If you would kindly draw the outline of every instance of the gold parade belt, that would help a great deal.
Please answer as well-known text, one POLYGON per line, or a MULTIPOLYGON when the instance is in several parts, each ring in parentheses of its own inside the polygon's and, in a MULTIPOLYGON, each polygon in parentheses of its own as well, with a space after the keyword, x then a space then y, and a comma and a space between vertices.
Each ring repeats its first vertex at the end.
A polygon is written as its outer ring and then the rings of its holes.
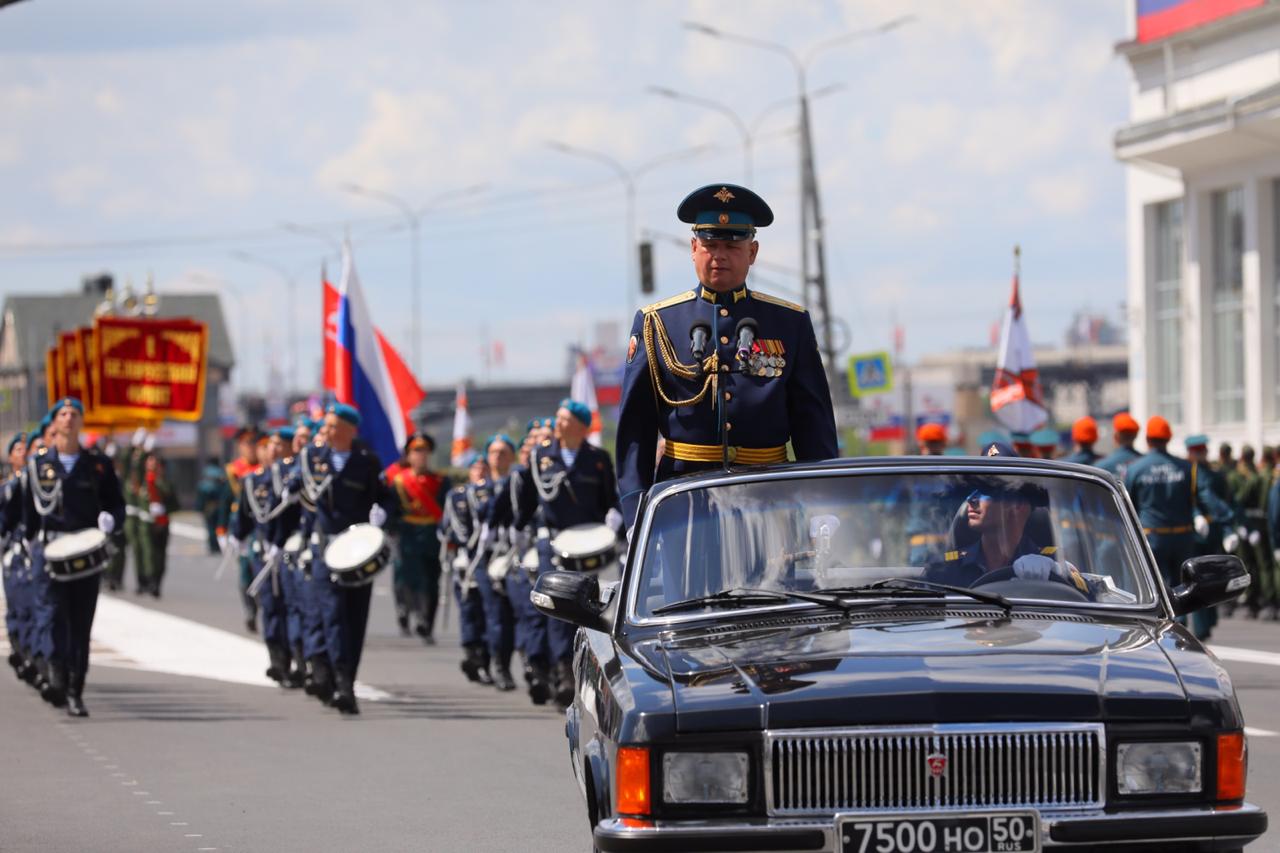
MULTIPOLYGON (((667 439, 664 448, 664 456, 681 461, 717 463, 723 459, 723 448, 719 445, 709 445, 681 442, 667 439)), ((752 465, 777 463, 787 461, 786 445, 772 447, 756 448, 732 446, 728 447, 728 459, 732 462, 752 465)))

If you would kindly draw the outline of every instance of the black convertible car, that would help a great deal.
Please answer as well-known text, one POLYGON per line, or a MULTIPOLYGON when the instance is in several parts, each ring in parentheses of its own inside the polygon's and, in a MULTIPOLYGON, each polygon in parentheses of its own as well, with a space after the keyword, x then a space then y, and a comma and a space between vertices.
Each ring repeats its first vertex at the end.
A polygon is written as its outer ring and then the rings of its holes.
POLYGON ((540 576, 531 598, 542 611, 580 625, 575 657, 577 696, 566 717, 572 767, 585 799, 596 849, 607 851, 819 850, 852 853, 1018 853, 1053 849, 1237 851, 1266 831, 1266 813, 1245 800, 1246 746, 1242 715, 1226 670, 1174 617, 1236 595, 1249 581, 1234 557, 1208 556, 1187 561, 1176 588, 1163 585, 1125 492, 1103 471, 1073 465, 1017 459, 914 459, 840 461, 698 475, 655 486, 642 506, 620 583, 602 584, 591 574, 557 571, 540 576))

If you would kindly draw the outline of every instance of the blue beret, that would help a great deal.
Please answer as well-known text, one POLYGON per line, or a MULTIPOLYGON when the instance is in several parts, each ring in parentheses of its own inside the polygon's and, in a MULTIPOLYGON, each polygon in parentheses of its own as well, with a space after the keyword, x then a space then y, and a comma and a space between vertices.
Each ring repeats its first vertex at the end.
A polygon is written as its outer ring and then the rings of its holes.
POLYGON ((52 412, 47 412, 41 419, 38 424, 35 433, 36 437, 42 436, 44 433, 52 423, 53 419, 52 412))
POLYGON ((753 239, 755 228, 770 226, 774 217, 772 211, 760 196, 745 187, 733 184, 711 184, 693 191, 678 205, 677 214, 680 221, 692 224, 695 234, 701 238, 708 239, 739 241, 753 239))
POLYGON ((308 416, 304 415, 299 415, 294 421, 293 425, 295 430, 304 428, 312 432, 316 431, 318 424, 308 416))
POLYGON ((1056 430, 1044 428, 1032 433, 1030 437, 1033 444, 1044 447, 1053 446, 1057 446, 1060 441, 1060 435, 1056 430))
POLYGON ((7 450, 7 454, 11 454, 16 446, 24 441, 26 437, 23 432, 17 432, 12 438, 8 444, 7 450))
POLYGON ((1209 439, 1207 435, 1201 434, 1189 435, 1185 440, 1185 447, 1189 449, 1197 447, 1207 447, 1209 443, 1209 439))
POLYGON ((84 407, 81 401, 75 397, 68 396, 60 399, 53 405, 49 411, 50 420, 61 409, 68 406, 74 409, 83 416, 84 412, 84 407))
POLYGON ((993 443, 1008 443, 1008 437, 1002 432, 998 430, 987 430, 980 434, 978 438, 978 446, 984 448, 993 443))
POLYGON ((510 436, 504 433, 499 432, 489 437, 486 441, 484 447, 486 451, 494 442, 501 442, 506 444, 513 452, 517 450, 516 445, 510 436))
POLYGON ((340 403, 330 403, 326 411, 335 415, 340 419, 358 427, 361 422, 361 416, 359 412, 355 407, 348 404, 340 403))
POLYGON ((1024 431, 1013 431, 1010 435, 1010 440, 1014 443, 1031 443, 1031 437, 1029 433, 1024 431))
POLYGON ((283 426, 278 428, 274 431, 274 435, 288 442, 292 442, 295 436, 295 429, 291 426, 283 426))
POLYGON ((541 418, 531 418, 526 425, 526 433, 531 432, 535 429, 541 427, 543 422, 541 418))
POLYGON ((584 424, 589 426, 592 421, 591 410, 582 402, 566 398, 559 403, 559 408, 567 410, 574 417, 584 424))
POLYGON ((1017 457, 1018 455, 1010 445, 1001 441, 997 441, 989 444, 983 447, 979 455, 986 457, 994 457, 998 456, 1017 457))

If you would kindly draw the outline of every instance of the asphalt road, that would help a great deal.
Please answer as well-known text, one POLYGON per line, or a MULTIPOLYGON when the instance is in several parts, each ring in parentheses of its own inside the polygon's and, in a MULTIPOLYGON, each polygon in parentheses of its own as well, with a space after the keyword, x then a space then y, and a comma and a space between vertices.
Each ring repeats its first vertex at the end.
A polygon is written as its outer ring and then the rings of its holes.
MULTIPOLYGON (((165 595, 160 601, 104 592, 94 633, 94 656, 85 696, 92 718, 75 721, 43 704, 30 689, 5 673, 0 678, 0 851, 183 851, 476 851, 589 851, 590 831, 567 761, 562 715, 550 708, 534 708, 520 692, 505 694, 467 683, 458 670, 456 634, 444 628, 435 648, 399 635, 392 612, 388 572, 378 579, 361 677, 364 686, 360 717, 343 718, 296 691, 283 691, 264 682, 265 651, 243 631, 232 572, 214 581, 215 558, 204 556, 198 542, 174 536, 165 595)), ((1280 623, 1225 620, 1214 639, 1234 680, 1250 729, 1249 798, 1280 817, 1280 623)), ((1280 835, 1269 835, 1248 849, 1280 851, 1280 835)))

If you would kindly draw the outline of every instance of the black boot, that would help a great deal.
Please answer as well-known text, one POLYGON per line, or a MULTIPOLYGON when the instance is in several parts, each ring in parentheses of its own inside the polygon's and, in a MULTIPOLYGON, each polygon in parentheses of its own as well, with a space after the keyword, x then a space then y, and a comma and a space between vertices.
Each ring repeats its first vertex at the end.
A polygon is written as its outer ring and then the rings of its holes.
POLYGON ((339 667, 335 672, 336 689, 333 706, 345 715, 355 715, 360 714, 354 693, 352 677, 339 667))
POLYGON ((19 674, 22 680, 38 690, 41 689, 42 672, 43 668, 41 656, 37 656, 32 657, 28 657, 24 662, 22 669, 19 674))
POLYGON ((568 660, 563 660, 556 663, 553 668, 554 698, 557 705, 563 708, 569 707, 573 702, 575 687, 571 664, 568 660))
POLYGON ((495 687, 500 691, 505 692, 513 691, 516 687, 515 683, 510 670, 509 661, 499 659, 494 666, 494 672, 493 679, 495 687))
POLYGON ((8 664, 17 672, 22 668, 23 658, 19 650, 19 644, 16 636, 13 632, 9 632, 8 637, 10 652, 8 656, 8 664))
POLYGON ((538 705, 545 705, 551 696, 548 673, 544 664, 537 660, 531 660, 526 666, 526 679, 528 686, 528 694, 533 704, 538 705))
POLYGON ((325 705, 331 704, 333 700, 333 673, 326 655, 318 655, 312 659, 312 674, 314 689, 313 695, 325 705))
POLYGON ((270 664, 265 673, 267 677, 279 684, 283 685, 289 670, 288 658, 284 648, 277 644, 268 644, 267 648, 269 655, 270 664))
POLYGON ((488 670, 489 661, 487 651, 481 646, 477 644, 469 644, 464 647, 465 653, 465 658, 460 664, 460 668, 469 680, 476 683, 490 685, 494 682, 488 670))
POLYGON ((62 708, 67 702, 67 675, 64 665, 57 661, 50 661, 47 667, 47 680, 41 692, 41 698, 55 707, 62 708))
POLYGON ((300 644, 293 644, 291 651, 291 668, 287 674, 285 682, 285 686, 291 688, 298 688, 303 687, 306 682, 305 664, 300 644))
POLYGON ((82 700, 82 696, 85 677, 83 673, 72 673, 69 682, 67 700, 67 711, 69 716, 80 718, 88 717, 89 713, 82 700))

